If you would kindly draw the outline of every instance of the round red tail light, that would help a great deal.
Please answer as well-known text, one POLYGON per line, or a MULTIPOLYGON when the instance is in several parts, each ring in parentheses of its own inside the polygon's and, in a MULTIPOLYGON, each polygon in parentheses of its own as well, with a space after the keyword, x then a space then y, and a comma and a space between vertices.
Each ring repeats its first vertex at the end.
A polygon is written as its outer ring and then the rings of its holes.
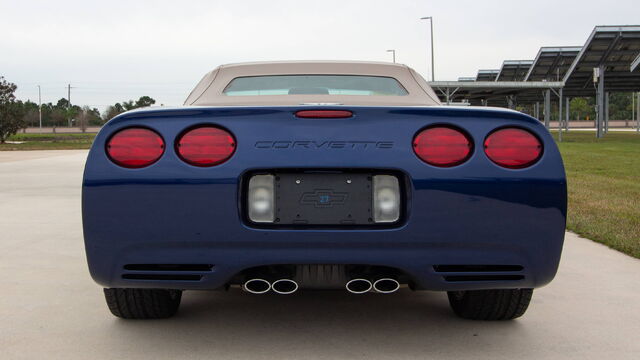
POLYGON ((163 154, 165 147, 164 141, 160 135, 154 131, 144 128, 127 128, 116 133, 108 140, 106 147, 106 151, 109 158, 115 163, 120 166, 128 168, 140 168, 148 166, 157 161, 163 154))
POLYGON ((463 163, 470 157, 473 147, 473 142, 466 134, 459 130, 449 127, 438 126, 428 128, 418 133, 413 140, 413 145, 414 151, 419 158, 430 165, 441 167, 452 167, 463 163))
POLYGON ((542 154, 543 148, 542 144, 538 138, 528 131, 517 128, 503 128, 492 133, 484 140, 484 150, 489 159, 498 165, 507 168, 515 169, 524 168, 532 165, 538 161, 542 154))
POLYGON ((195 166, 206 167, 218 165, 228 160, 234 153, 236 146, 235 140, 230 133, 220 128, 212 126, 201 126, 190 130, 183 134, 176 142, 176 150, 180 157, 186 162, 195 166))

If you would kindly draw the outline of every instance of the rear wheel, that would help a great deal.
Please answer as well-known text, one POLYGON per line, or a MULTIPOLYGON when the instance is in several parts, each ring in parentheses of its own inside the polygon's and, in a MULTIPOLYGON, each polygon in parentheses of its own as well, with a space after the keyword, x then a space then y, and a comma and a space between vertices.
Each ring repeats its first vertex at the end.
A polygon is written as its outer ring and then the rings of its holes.
POLYGON ((496 290, 451 291, 448 294, 449 302, 453 310, 458 316, 466 319, 479 320, 509 320, 517 318, 523 315, 527 309, 533 293, 533 289, 500 289, 496 290))
POLYGON ((173 316, 177 311, 181 300, 182 290, 154 289, 114 288, 104 289, 105 297, 108 307, 112 314, 118 317, 128 319, 152 319, 167 318, 173 316))

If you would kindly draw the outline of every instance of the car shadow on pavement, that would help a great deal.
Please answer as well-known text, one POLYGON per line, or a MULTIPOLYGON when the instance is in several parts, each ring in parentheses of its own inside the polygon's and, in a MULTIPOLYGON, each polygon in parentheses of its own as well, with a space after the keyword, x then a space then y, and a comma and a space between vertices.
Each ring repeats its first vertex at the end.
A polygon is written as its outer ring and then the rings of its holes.
POLYGON ((343 291, 302 291, 292 295, 251 295, 234 288, 227 292, 185 292, 180 310, 176 317, 166 320, 140 321, 115 320, 114 325, 119 330, 114 333, 126 340, 136 339, 137 344, 155 343, 169 352, 175 351, 175 345, 198 352, 213 354, 243 354, 247 357, 266 352, 275 357, 284 358, 303 353, 323 357, 338 358, 380 355, 384 357, 423 356, 427 353, 452 355, 458 353, 465 356, 486 346, 499 347, 495 335, 505 334, 505 341, 518 335, 524 328, 518 321, 498 322, 477 322, 457 318, 449 308, 445 293, 433 292, 413 292, 407 289, 389 295, 375 294, 353 295, 343 291), (156 343, 160 337, 166 340, 156 343))

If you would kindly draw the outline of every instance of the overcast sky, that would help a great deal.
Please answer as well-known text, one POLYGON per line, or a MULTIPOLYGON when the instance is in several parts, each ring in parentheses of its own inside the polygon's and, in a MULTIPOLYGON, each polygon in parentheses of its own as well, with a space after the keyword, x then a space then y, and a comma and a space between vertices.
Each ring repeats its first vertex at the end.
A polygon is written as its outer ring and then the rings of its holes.
POLYGON ((203 74, 220 64, 259 60, 337 59, 391 61, 391 54, 384 50, 396 49, 398 62, 408 64, 429 79, 430 66, 428 22, 419 20, 423 16, 434 16, 435 70, 436 80, 454 80, 461 76, 474 76, 479 68, 499 68, 504 59, 533 59, 540 46, 583 45, 595 25, 640 24, 639 0, 619 1, 544 1, 439 0, 351 1, 315 0, 209 1, 63 1, 0 0, 0 75, 17 84, 19 99, 37 101, 37 84, 42 85, 42 102, 55 102, 66 95, 66 84, 71 83, 71 103, 96 107, 102 110, 109 104, 148 95, 166 105, 180 105, 203 74))

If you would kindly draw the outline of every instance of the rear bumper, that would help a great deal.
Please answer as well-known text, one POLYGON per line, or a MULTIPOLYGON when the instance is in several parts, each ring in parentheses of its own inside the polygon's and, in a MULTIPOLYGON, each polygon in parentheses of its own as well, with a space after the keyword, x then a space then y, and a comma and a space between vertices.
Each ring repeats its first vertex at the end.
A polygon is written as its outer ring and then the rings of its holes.
POLYGON ((181 245, 160 243, 153 246, 124 249, 109 262, 103 262, 101 266, 92 261, 91 272, 94 279, 104 287, 158 288, 193 289, 216 289, 225 286, 232 278, 243 270, 262 265, 293 264, 365 264, 392 267, 403 272, 411 278, 411 283, 419 289, 436 290, 457 290, 511 288, 531 288, 543 286, 554 277, 557 265, 552 264, 555 259, 546 259, 550 264, 544 265, 532 260, 525 249, 511 248, 489 243, 459 244, 428 244, 405 246, 390 243, 374 245, 365 241, 359 241, 347 245, 328 238, 318 241, 308 242, 304 245, 294 246, 285 241, 269 241, 268 248, 262 244, 247 244, 243 246, 230 246, 225 243, 185 247, 181 245), (127 264, 155 264, 213 264, 212 270, 163 271, 125 270, 127 264), (499 271, 459 272, 450 269, 439 273, 434 266, 443 264, 456 265, 480 264, 485 265, 521 265, 523 270, 499 271), (166 280, 158 280, 158 275, 166 280))
POLYGON ((429 189, 422 189, 413 181, 406 222, 401 227, 384 229, 322 230, 253 228, 243 222, 236 202, 212 204, 217 194, 237 192, 234 184, 104 184, 100 186, 86 186, 83 193, 85 238, 88 261, 92 277, 104 287, 122 287, 196 289, 214 289, 222 287, 241 271, 257 266, 287 264, 360 264, 392 267, 406 273, 417 288, 432 290, 456 290, 540 287, 551 281, 556 272, 563 243, 565 220, 563 209, 552 206, 547 202, 564 196, 564 185, 553 183, 524 184, 520 182, 449 184, 430 183, 429 189), (502 272, 483 271, 471 273, 438 272, 433 268, 438 265, 504 265, 521 266, 522 270, 502 272), (211 271, 158 271, 129 270, 124 267, 131 264, 213 264, 211 271), (190 275, 189 281, 175 275, 190 275), (147 275, 163 275, 162 280, 147 275), (466 194, 452 189, 465 189, 466 194))

